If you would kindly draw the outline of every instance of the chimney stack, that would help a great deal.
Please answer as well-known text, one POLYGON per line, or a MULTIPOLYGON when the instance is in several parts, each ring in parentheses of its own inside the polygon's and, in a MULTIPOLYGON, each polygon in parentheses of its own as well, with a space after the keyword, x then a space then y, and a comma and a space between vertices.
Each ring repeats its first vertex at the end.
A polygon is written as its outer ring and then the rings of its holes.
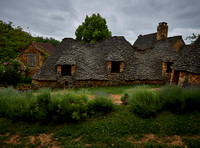
POLYGON ((166 22, 162 22, 158 24, 160 25, 157 27, 157 39, 158 41, 161 40, 167 39, 168 31, 168 26, 166 22))

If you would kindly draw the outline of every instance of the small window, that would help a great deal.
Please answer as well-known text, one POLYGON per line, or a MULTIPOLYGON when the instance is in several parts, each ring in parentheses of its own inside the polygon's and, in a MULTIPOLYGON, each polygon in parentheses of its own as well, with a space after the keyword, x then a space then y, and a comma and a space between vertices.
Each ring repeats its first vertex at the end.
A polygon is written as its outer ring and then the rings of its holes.
POLYGON ((34 53, 30 53, 26 55, 28 55, 28 66, 31 67, 36 67, 37 62, 36 61, 36 55, 38 55, 34 53))
POLYGON ((62 65, 61 68, 61 75, 64 76, 71 76, 71 65, 62 65))
POLYGON ((172 72, 172 69, 170 68, 173 63, 172 62, 168 62, 167 65, 167 71, 165 72, 170 73, 172 72))
POLYGON ((111 67, 111 73, 119 73, 120 71, 120 62, 112 62, 111 67))

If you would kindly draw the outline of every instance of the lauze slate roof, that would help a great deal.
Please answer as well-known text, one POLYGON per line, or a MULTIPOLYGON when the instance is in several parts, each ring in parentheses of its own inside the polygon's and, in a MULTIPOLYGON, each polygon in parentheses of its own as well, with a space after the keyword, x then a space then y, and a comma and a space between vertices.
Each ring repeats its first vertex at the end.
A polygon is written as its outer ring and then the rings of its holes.
POLYGON ((185 47, 185 48, 182 54, 178 59, 171 67, 176 70, 182 71, 186 71, 194 73, 200 74, 200 38, 198 38, 195 42, 195 43, 189 46, 185 47))
POLYGON ((137 48, 138 49, 143 50, 147 49, 154 48, 156 43, 156 39, 157 33, 151 33, 153 34, 141 35, 140 35, 133 45, 133 47, 137 48))
POLYGON ((57 65, 65 65, 63 64, 75 65, 76 69, 74 75, 74 79, 79 80, 108 80, 107 61, 124 61, 124 67, 123 76, 124 80, 163 80, 162 71, 162 61, 170 62, 174 62, 180 54, 173 49, 174 43, 182 37, 178 36, 169 38, 156 42, 156 34, 152 34, 144 37, 138 37, 138 40, 149 40, 146 38, 151 38, 149 42, 145 46, 137 40, 133 46, 123 37, 112 37, 108 39, 92 44, 82 43, 70 38, 66 38, 59 44, 51 55, 46 61, 42 67, 33 77, 33 79, 38 80, 57 81, 57 65), (152 48, 149 50, 143 50, 147 48, 152 48))

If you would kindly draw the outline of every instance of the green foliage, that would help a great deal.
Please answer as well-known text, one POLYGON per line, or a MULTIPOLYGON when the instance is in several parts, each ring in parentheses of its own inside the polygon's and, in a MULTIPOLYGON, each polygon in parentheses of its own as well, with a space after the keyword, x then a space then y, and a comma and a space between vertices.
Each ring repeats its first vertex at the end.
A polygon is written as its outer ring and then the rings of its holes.
POLYGON ((51 37, 46 37, 38 36, 36 37, 32 37, 32 41, 44 43, 49 43, 53 45, 55 47, 61 42, 51 37))
POLYGON ((183 141, 188 147, 193 148, 198 148, 200 145, 200 139, 184 138, 183 141))
POLYGON ((20 83, 31 84, 32 82, 32 78, 25 75, 23 78, 22 76, 22 79, 18 82, 20 83))
POLYGON ((95 43, 97 41, 105 39, 111 37, 112 33, 108 30, 108 28, 106 24, 106 20, 100 16, 100 14, 94 14, 90 17, 89 18, 86 14, 85 22, 83 22, 81 26, 80 24, 75 33, 76 37, 76 40, 86 43, 95 43))
POLYGON ((194 111, 200 111, 199 107, 200 105, 200 89, 198 88, 190 88, 184 89, 178 86, 165 86, 161 88, 159 88, 161 89, 156 91, 145 89, 137 89, 131 92, 132 91, 129 92, 128 97, 128 104, 130 104, 130 106, 134 113, 142 117, 148 118, 149 117, 154 117, 160 113, 162 111, 169 111, 173 113, 179 114, 188 113, 194 111))
POLYGON ((24 76, 26 72, 26 68, 23 63, 22 63, 18 60, 11 60, 13 59, 10 60, 6 62, 0 62, 0 84, 3 84, 4 87, 12 86, 15 87, 20 81, 24 76))
POLYGON ((129 103, 134 113, 142 117, 152 117, 156 116, 161 109, 163 107, 158 103, 160 103, 158 98, 156 94, 149 90, 144 90, 138 89, 135 93, 131 94, 129 98, 129 103))
POLYGON ((112 100, 107 97, 103 96, 99 96, 97 97, 93 100, 88 103, 88 111, 90 116, 93 116, 104 115, 110 112, 114 109, 114 105, 112 101, 112 100))
POLYGON ((193 33, 191 34, 193 35, 186 37, 186 40, 190 40, 191 42, 192 45, 196 39, 200 37, 200 34, 197 34, 197 35, 193 33))
POLYGON ((103 115, 112 111, 113 109, 113 105, 112 101, 107 98, 98 98, 92 101, 88 101, 88 96, 80 92, 68 91, 61 94, 57 93, 51 93, 51 89, 43 89, 36 92, 29 92, 21 93, 13 89, 7 88, 9 89, 0 89, 0 93, 3 97, 0 98, 0 117, 6 117, 17 120, 34 121, 39 121, 43 123, 52 121, 56 123, 70 122, 74 121, 78 121, 87 119, 90 115, 93 116, 94 114, 103 115))
POLYGON ((178 113, 182 111, 185 106, 185 99, 183 95, 183 91, 181 87, 177 86, 166 86, 164 87, 157 92, 160 100, 160 104, 162 104, 163 108, 163 110, 172 111, 170 112, 178 113))
POLYGON ((7 23, 0 20, 0 57, 1 61, 5 61, 10 59, 11 58, 15 58, 22 50, 31 40, 31 35, 23 30, 20 26, 16 27, 15 28, 12 22, 7 23))
POLYGON ((33 41, 45 43, 50 43, 54 45, 55 48, 59 43, 60 42, 51 37, 50 38, 46 37, 47 38, 41 37, 34 37, 29 33, 23 30, 20 26, 16 27, 14 26, 12 22, 7 23, 0 20, 0 61, 4 62, 12 58, 16 58, 16 55, 17 57, 27 45, 30 41, 33 41))

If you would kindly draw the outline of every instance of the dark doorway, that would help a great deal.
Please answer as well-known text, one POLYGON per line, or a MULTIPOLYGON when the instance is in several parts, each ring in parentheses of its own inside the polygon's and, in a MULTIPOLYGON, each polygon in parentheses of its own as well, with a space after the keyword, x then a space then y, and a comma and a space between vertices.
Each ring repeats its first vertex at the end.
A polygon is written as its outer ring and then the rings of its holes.
POLYGON ((61 68, 61 75, 64 76, 71 76, 71 65, 62 65, 61 68))
POLYGON ((111 67, 111 73, 119 73, 120 71, 120 62, 112 62, 111 67))
POLYGON ((167 71, 165 72, 170 73, 172 72, 171 66, 173 63, 172 62, 168 62, 167 65, 167 71))
POLYGON ((180 71, 174 71, 174 75, 172 81, 173 84, 178 84, 179 80, 179 77, 180 71))

